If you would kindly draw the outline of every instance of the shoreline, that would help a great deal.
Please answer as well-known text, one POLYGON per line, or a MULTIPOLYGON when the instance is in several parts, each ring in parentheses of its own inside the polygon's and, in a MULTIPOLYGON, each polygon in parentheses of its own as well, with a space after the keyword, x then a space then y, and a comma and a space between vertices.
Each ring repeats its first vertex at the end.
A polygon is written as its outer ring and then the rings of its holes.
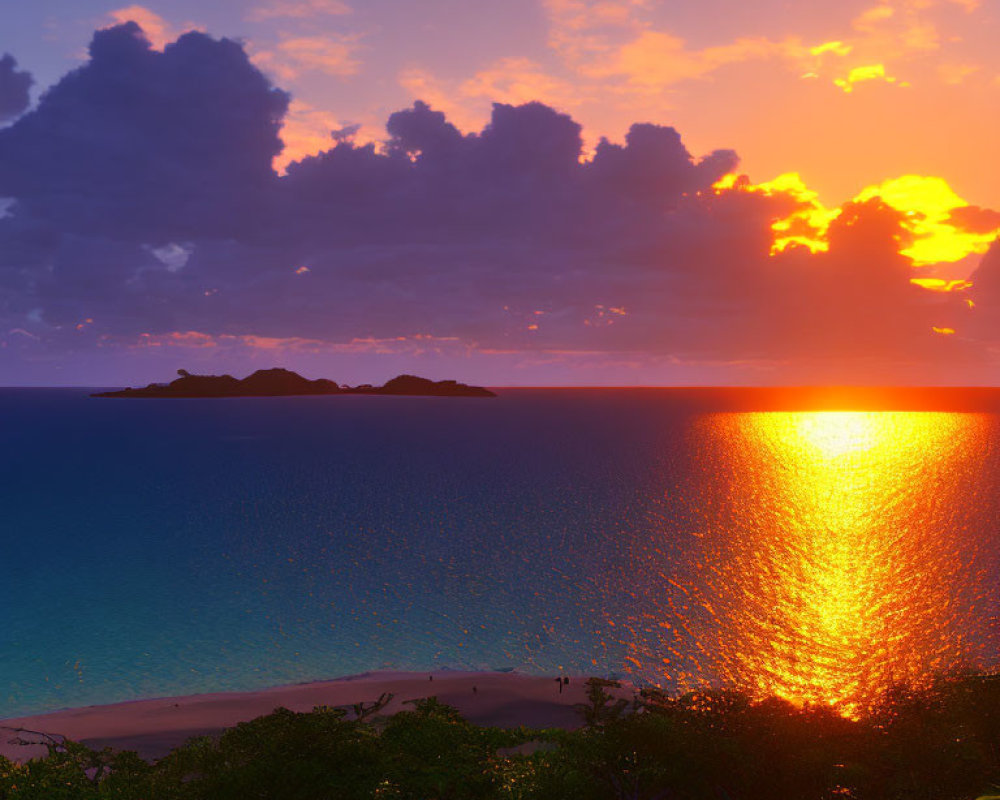
MULTIPOLYGON (((135 750, 145 760, 160 758, 192 737, 217 734, 235 725, 272 712, 277 706, 304 713, 319 705, 342 706, 374 701, 385 691, 395 695, 382 713, 391 714, 407 709, 406 701, 432 696, 457 708, 466 719, 478 725, 504 727, 554 727, 574 729, 583 723, 573 704, 585 702, 585 676, 569 676, 570 682, 560 688, 555 675, 541 676, 512 672, 442 670, 430 672, 374 671, 327 680, 271 687, 255 691, 214 693, 124 701, 112 704, 88 706, 0 720, 0 756, 19 762, 46 755, 44 744, 17 744, 14 739, 39 740, 38 733, 71 739, 95 749, 135 750)), ((623 684, 622 695, 631 696, 631 686, 623 684)))

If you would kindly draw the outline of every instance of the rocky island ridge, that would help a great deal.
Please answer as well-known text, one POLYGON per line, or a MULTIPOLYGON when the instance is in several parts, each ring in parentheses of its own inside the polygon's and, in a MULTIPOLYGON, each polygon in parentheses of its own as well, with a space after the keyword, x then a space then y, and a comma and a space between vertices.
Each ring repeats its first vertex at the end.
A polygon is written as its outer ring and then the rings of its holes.
POLYGON ((364 384, 352 387, 327 379, 311 380, 284 368, 260 369, 241 380, 229 375, 194 375, 183 369, 178 370, 179 377, 168 384, 153 383, 141 388, 133 388, 95 393, 92 397, 119 398, 200 398, 328 395, 359 394, 414 396, 495 397, 495 393, 482 387, 472 386, 452 380, 433 381, 429 379, 407 374, 400 375, 379 386, 364 384))

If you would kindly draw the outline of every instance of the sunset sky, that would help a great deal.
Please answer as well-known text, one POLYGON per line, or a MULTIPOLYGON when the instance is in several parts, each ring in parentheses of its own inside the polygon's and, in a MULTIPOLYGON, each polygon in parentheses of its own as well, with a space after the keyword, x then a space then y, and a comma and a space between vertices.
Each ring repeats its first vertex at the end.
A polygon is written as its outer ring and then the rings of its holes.
POLYGON ((504 3, 379 0, 174 0, 127 6, 95 0, 39 0, 0 8, 0 385, 115 385, 168 379, 177 368, 238 374, 276 364, 349 383, 384 380, 401 371, 495 385, 604 384, 999 383, 1000 345, 1000 162, 995 141, 1000 118, 999 0, 910 0, 818 2, 514 0, 504 3))

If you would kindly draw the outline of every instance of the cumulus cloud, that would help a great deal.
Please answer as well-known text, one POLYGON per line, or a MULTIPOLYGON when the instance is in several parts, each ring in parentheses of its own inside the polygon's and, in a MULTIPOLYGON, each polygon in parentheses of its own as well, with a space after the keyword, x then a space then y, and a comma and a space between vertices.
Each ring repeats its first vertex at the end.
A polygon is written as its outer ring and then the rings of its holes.
POLYGON ((289 99, 286 94, 273 88, 248 60, 240 44, 226 39, 216 41, 200 33, 187 33, 160 52, 154 51, 137 23, 131 22, 95 33, 87 64, 72 72, 45 94, 37 108, 0 133, 0 196, 14 196, 27 214, 43 218, 61 231, 105 232, 126 239, 156 238, 155 243, 245 229, 274 180, 270 161, 282 150, 278 132, 289 99))
MULTIPOLYGON (((0 222, 0 331, 11 331, 0 362, 67 358, 84 365, 95 353, 199 351, 202 358, 266 352, 270 358, 373 357, 511 358, 566 363, 640 364, 784 364, 801 379, 805 363, 829 380, 857 374, 859 362, 876 377, 891 363, 945 366, 976 358, 962 292, 928 292, 910 283, 914 264, 900 252, 912 235, 902 214, 874 198, 845 207, 829 226, 827 253, 791 248, 772 256, 773 224, 806 202, 790 192, 719 191, 714 185, 739 164, 735 151, 720 149, 697 158, 671 126, 637 122, 620 143, 602 139, 587 159, 578 122, 541 102, 496 103, 484 128, 465 134, 442 112, 421 101, 388 117, 383 141, 364 141, 343 130, 323 151, 291 163, 282 177, 271 171, 290 98, 267 81, 236 42, 191 32, 156 52, 134 22, 96 33, 88 62, 62 79, 32 110, 0 133, 0 196, 17 200, 0 222), (954 336, 935 335, 933 328, 957 330, 954 336)), ((968 211, 965 227, 983 226, 986 212, 968 211)))
POLYGON ((26 110, 30 103, 29 91, 33 81, 32 76, 27 71, 18 71, 17 62, 11 54, 5 54, 0 60, 0 124, 18 116, 26 110))

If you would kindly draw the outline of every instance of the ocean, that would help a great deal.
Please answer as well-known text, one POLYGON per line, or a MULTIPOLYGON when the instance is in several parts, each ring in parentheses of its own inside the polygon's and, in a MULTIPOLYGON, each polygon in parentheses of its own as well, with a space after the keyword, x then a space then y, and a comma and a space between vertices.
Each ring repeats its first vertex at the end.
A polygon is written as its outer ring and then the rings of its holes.
POLYGON ((476 669, 614 677, 678 690, 711 683, 853 709, 887 684, 953 668, 995 669, 1000 656, 1000 419, 994 411, 731 412, 711 408, 702 395, 656 390, 500 390, 496 399, 356 396, 169 400, 94 399, 86 389, 1 389, 0 394, 0 583, 4 601, 0 627, 0 718, 146 697, 251 689, 389 668, 405 670, 476 669))

